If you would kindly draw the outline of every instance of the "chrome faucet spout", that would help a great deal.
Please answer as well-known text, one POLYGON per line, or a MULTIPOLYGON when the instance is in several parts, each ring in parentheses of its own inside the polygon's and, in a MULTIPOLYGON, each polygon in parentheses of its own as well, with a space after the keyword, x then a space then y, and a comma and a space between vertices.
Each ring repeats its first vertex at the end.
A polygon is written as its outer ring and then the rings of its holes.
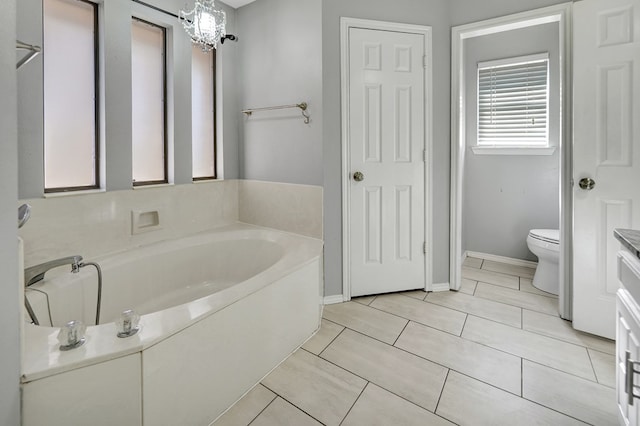
POLYGON ((82 265, 82 256, 78 255, 61 258, 26 268, 24 272, 25 287, 28 287, 40 281, 44 278, 45 273, 51 269, 61 266, 67 265, 71 265, 71 272, 75 273, 79 272, 80 268, 82 265))

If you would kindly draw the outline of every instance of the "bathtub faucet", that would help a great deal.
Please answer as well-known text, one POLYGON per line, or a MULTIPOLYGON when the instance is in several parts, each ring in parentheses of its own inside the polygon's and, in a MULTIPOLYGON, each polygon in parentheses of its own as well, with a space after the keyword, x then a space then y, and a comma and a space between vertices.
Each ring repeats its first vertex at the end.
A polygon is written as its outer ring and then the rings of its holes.
POLYGON ((42 280, 46 272, 54 268, 65 265, 71 265, 71 273, 78 273, 82 265, 82 256, 76 255, 54 260, 30 267, 25 269, 24 273, 25 287, 28 287, 42 280))

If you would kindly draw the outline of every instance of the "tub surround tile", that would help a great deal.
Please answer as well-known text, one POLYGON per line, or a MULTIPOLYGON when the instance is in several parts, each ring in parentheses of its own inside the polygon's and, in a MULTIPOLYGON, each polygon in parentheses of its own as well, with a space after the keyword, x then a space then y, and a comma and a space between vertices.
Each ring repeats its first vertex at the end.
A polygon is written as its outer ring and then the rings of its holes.
POLYGON ((214 426, 224 426, 247 425, 251 423, 264 409, 276 399, 277 395, 272 392, 259 383, 236 403, 214 423, 214 426))
POLYGON ((552 315, 558 315, 558 299, 535 294, 527 293, 481 282, 479 282, 476 291, 475 296, 490 300, 515 306, 552 315))
POLYGON ((558 317, 525 309, 523 312, 523 329, 529 331, 579 345, 612 355, 615 354, 615 342, 611 340, 606 339, 576 330, 572 327, 571 322, 562 319, 558 317))
POLYGON ((239 215, 240 221, 253 224, 282 230, 321 239, 323 238, 323 190, 321 186, 303 185, 259 181, 253 180, 239 180, 238 184, 239 196, 239 215))
POLYGON ((265 386, 310 415, 327 425, 339 425, 366 385, 366 381, 338 367, 303 350, 298 350, 263 380, 265 386))
POLYGON ((373 384, 369 383, 343 422, 341 426, 358 426, 365 425, 372 426, 403 425, 419 425, 442 426, 452 425, 454 424, 430 412, 420 408, 401 398, 373 384))
POLYGON ((341 332, 345 329, 345 327, 324 319, 321 319, 321 326, 317 333, 302 346, 302 348, 318 356, 341 332))
POLYGON ((374 383, 415 404, 434 412, 448 369, 392 346, 347 329, 337 339, 333 341, 321 355, 321 357, 369 381, 374 383))
POLYGON ((523 426, 538 425, 582 425, 582 422, 496 388, 451 370, 448 376, 436 413, 458 424, 465 425, 519 425, 523 426))
POLYGON ((524 330, 511 327, 470 315, 466 322, 462 337, 481 344, 545 365, 594 381, 596 380, 586 348, 561 341, 524 330))
POLYGON ((461 287, 459 291, 461 293, 469 294, 470 295, 474 295, 476 288, 478 282, 477 281, 466 278, 462 278, 461 281, 461 287))
POLYGON ((485 270, 523 277, 528 278, 533 278, 535 272, 535 268, 527 266, 515 265, 489 260, 485 260, 482 265, 482 269, 485 270))
POLYGON ((372 302, 371 307, 438 329, 459 336, 462 330, 467 315, 463 312, 457 311, 438 305, 425 305, 425 302, 402 295, 396 294, 380 295, 372 302))
POLYGON ((323 316, 326 319, 354 330, 389 344, 393 344, 406 325, 408 320, 381 311, 355 302, 348 302, 344 303, 324 306, 323 316))
POLYGON ((483 259, 467 256, 463 262, 463 266, 466 267, 475 268, 479 269, 482 267, 483 263, 483 259))
POLYGON ((521 388, 521 362, 520 358, 462 338, 415 323, 410 322, 396 343, 395 346, 422 357, 515 394, 520 396, 521 388))
POLYGON ((499 273, 481 269, 462 267, 462 278, 489 283, 499 286, 505 287, 516 290, 519 290, 519 278, 516 276, 499 273))
POLYGON ((615 389, 616 383, 616 368, 615 355, 612 355, 600 352, 588 348, 588 351, 596 376, 598 383, 615 389))
POLYGON ((558 299, 558 296, 541 290, 533 286, 532 279, 520 277, 520 290, 524 292, 545 296, 558 299))
MULTIPOLYGON (((297 408, 293 405, 281 398, 277 398, 250 424, 253 426, 321 426, 322 424, 314 419, 310 416, 297 408)), ((245 424, 243 423, 235 423, 238 424, 245 424)))
POLYGON ((230 180, 206 182, 190 185, 177 185, 129 190, 100 192, 88 194, 21 200, 20 204, 26 202, 32 206, 32 215, 27 225, 20 229, 19 234, 24 240, 25 266, 30 266, 66 255, 81 254, 87 260, 102 255, 164 240, 177 238, 237 222, 239 217, 238 202, 238 181, 230 180), (158 211, 160 229, 132 236, 132 211, 158 211))
POLYGON ((618 425, 615 390, 587 380, 531 362, 524 360, 523 365, 523 397, 545 406, 562 412, 588 423, 596 425, 618 425))
POLYGON ((444 306, 484 318, 499 322, 511 326, 521 328, 521 323, 522 309, 517 307, 489 300, 483 299, 459 292, 439 292, 437 293, 431 293, 426 297, 426 302, 444 306))

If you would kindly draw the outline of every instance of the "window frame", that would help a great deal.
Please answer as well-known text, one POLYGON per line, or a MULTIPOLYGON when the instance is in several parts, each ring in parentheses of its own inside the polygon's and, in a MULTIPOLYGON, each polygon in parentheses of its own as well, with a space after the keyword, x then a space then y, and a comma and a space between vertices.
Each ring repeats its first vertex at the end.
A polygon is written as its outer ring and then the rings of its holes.
MULTIPOLYGON (((168 62, 167 58, 168 54, 168 44, 167 29, 165 26, 153 23, 148 20, 132 15, 130 20, 140 22, 145 24, 162 30, 163 38, 163 89, 162 93, 163 99, 163 170, 164 178, 159 180, 145 181, 136 181, 133 177, 133 160, 132 163, 132 184, 133 188, 155 185, 169 184, 169 175, 168 158, 169 152, 168 147, 169 143, 168 126, 168 72, 167 70, 168 62)), ((131 151, 133 156, 133 146, 134 142, 132 137, 131 144, 131 151)))
POLYGON ((476 79, 476 126, 475 133, 476 141, 475 145, 471 147, 475 154, 492 154, 515 155, 525 154, 532 155, 552 155, 556 147, 551 144, 550 131, 550 111, 551 81, 550 68, 551 60, 548 52, 517 56, 497 60, 480 62, 477 64, 476 79), (533 62, 544 62, 546 66, 546 82, 545 89, 546 93, 545 106, 545 128, 544 143, 509 143, 508 141, 495 143, 480 142, 480 133, 481 129, 480 118, 480 76, 481 70, 485 70, 489 68, 498 68, 530 63, 533 62))
MULTIPOLYGON (((192 171, 192 181, 195 182, 214 180, 218 179, 217 144, 217 106, 217 50, 212 48, 211 52, 213 56, 212 58, 213 94, 212 92, 213 100, 213 112, 212 110, 213 120, 213 176, 207 176, 197 177, 193 176, 193 168, 192 171)), ((192 153, 193 151, 193 140, 192 142, 192 153)), ((193 114, 192 119, 193 121, 193 114)))
MULTIPOLYGON (((95 134, 94 143, 94 169, 95 173, 93 185, 58 187, 48 188, 46 185, 46 172, 43 173, 43 184, 44 194, 50 194, 81 191, 94 190, 102 188, 100 179, 101 175, 101 119, 101 107, 102 95, 101 88, 100 57, 100 48, 99 5, 90 0, 74 0, 89 5, 93 8, 93 24, 94 32, 93 36, 94 42, 94 128, 95 134)), ((43 171, 46 166, 46 158, 43 156, 43 171)), ((44 151, 45 137, 43 133, 43 149, 44 151)), ((43 11, 43 21, 45 19, 43 11)))

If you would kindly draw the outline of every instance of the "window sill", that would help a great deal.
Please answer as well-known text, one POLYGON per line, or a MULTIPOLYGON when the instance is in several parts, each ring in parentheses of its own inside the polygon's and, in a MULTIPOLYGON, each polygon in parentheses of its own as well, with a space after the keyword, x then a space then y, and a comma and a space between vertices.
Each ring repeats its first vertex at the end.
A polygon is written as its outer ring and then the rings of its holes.
POLYGON ((144 185, 132 186, 133 191, 134 190, 141 190, 149 188, 155 188, 168 187, 175 186, 175 184, 173 183, 158 183, 156 184, 148 184, 144 185))
POLYGON ((527 155, 546 156, 554 154, 556 148, 555 146, 549 147, 503 147, 481 146, 473 146, 471 148, 475 155, 527 155))
POLYGON ((44 193, 44 199, 51 198, 56 198, 83 195, 101 193, 106 192, 106 190, 102 188, 94 189, 80 190, 70 191, 50 192, 44 193))

